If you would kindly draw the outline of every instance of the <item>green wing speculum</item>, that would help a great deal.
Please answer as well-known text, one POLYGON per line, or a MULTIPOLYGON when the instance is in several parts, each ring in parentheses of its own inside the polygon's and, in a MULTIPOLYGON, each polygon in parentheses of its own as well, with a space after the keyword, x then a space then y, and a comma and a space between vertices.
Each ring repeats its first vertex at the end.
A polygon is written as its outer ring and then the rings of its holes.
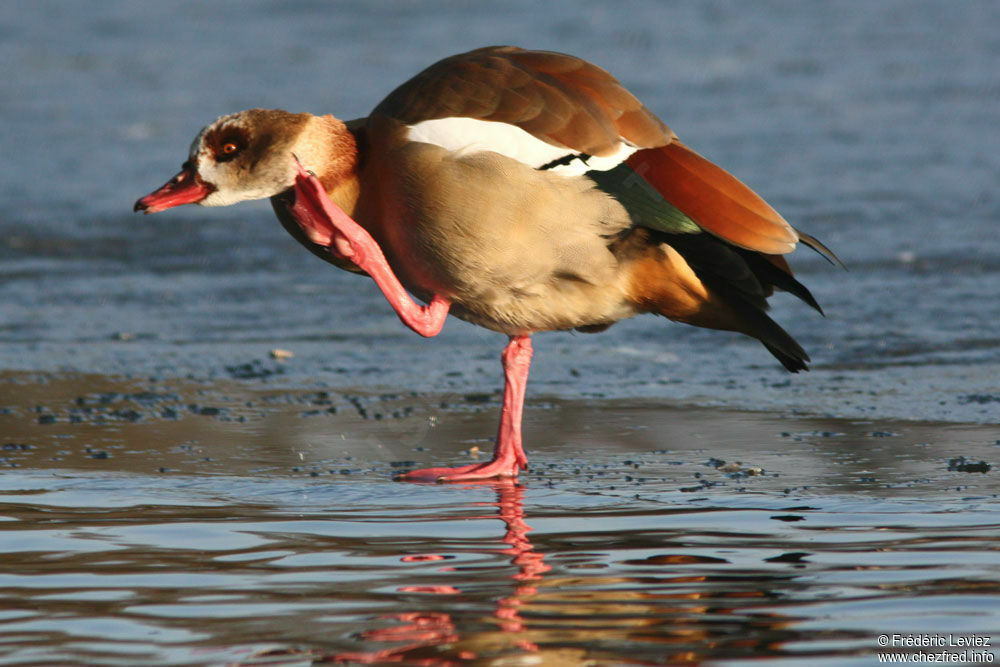
POLYGON ((672 205, 653 187, 627 164, 623 163, 607 171, 589 171, 585 175, 595 182, 597 187, 615 198, 623 205, 635 225, 671 234, 696 234, 704 231, 699 225, 681 211, 672 205))

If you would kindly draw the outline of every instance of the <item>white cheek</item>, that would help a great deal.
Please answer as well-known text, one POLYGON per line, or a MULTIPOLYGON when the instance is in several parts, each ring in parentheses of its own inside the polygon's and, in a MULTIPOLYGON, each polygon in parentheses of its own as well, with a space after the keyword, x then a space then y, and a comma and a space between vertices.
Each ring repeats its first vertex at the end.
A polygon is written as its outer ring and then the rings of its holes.
POLYGON ((202 206, 213 207, 228 206, 243 201, 260 198, 261 197, 243 196, 243 193, 235 192, 231 190, 224 191, 216 190, 198 203, 202 206))
POLYGON ((196 156, 196 169, 203 182, 214 187, 214 191, 199 203, 204 206, 225 206, 244 201, 268 198, 286 189, 270 179, 252 179, 241 173, 230 163, 219 163, 212 158, 205 149, 196 156))

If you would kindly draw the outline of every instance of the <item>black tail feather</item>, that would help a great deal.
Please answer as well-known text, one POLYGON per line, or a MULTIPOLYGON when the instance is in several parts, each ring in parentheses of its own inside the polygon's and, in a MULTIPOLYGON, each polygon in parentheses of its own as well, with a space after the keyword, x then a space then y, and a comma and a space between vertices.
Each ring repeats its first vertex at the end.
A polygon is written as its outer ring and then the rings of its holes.
POLYGON ((795 373, 802 371, 808 371, 809 369, 806 362, 810 360, 808 356, 803 352, 801 357, 792 356, 762 341, 763 344, 774 357, 789 371, 795 373))
POLYGON ((800 231, 796 230, 800 240, 809 247, 829 261, 832 264, 837 265, 846 270, 847 267, 844 264, 831 250, 816 238, 800 231))
POLYGON ((731 306, 748 325, 748 329, 788 371, 797 372, 808 369, 809 356, 796 340, 761 309, 742 299, 725 285, 714 284, 714 281, 709 280, 705 283, 731 306))
POLYGON ((668 244, 681 254, 705 285, 725 301, 745 323, 748 334, 758 339, 785 368, 792 372, 807 370, 808 355, 792 336, 767 315, 767 298, 775 287, 788 291, 821 313, 821 308, 807 288, 762 255, 729 244, 712 235, 704 234, 657 234, 663 242, 668 244))
POLYGON ((821 314, 825 316, 824 312, 809 290, 793 276, 776 266, 758 253, 741 249, 737 249, 746 261, 754 273, 762 283, 771 285, 792 294, 807 304, 821 314))

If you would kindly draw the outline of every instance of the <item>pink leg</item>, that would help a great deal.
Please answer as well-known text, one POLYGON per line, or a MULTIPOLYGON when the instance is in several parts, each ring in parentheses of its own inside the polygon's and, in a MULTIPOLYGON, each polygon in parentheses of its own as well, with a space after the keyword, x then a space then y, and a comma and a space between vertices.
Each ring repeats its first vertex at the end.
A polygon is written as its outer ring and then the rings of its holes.
POLYGON ((502 359, 505 375, 505 388, 500 422, 492 461, 453 468, 432 468, 415 470, 398 476, 396 480, 447 482, 505 477, 513 478, 517 476, 520 469, 527 469, 527 458, 522 448, 521 427, 523 404, 532 353, 531 336, 511 336, 502 354, 502 359))
POLYGON ((394 274, 377 243, 368 232, 331 201, 322 185, 316 177, 306 172, 296 158, 298 172, 295 183, 295 203, 288 208, 306 236, 315 243, 328 247, 331 253, 352 262, 372 277, 404 324, 420 335, 430 337, 437 335, 443 327, 451 303, 436 293, 427 307, 416 304, 394 274))

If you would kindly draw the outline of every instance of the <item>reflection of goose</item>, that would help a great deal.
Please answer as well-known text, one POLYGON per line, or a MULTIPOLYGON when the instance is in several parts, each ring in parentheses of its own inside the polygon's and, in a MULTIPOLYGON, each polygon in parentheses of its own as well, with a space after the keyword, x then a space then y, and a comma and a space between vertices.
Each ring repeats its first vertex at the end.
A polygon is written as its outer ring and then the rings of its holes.
MULTIPOLYGON (((496 629, 482 629, 484 619, 456 621, 456 616, 444 610, 469 601, 461 589, 449 586, 417 587, 422 592, 442 595, 436 611, 410 612, 383 616, 397 625, 364 631, 360 638, 373 643, 393 642, 398 645, 376 651, 343 653, 322 659, 351 663, 400 663, 418 665, 452 665, 480 659, 486 664, 528 652, 525 664, 564 665, 613 664, 615 656, 600 647, 637 647, 628 664, 696 663, 705 659, 704 650, 723 650, 731 646, 742 656, 760 647, 772 653, 779 650, 780 636, 774 633, 790 623, 788 618, 764 613, 749 619, 741 614, 750 603, 770 601, 765 580, 717 577, 685 572, 686 567, 726 565, 721 558, 688 554, 663 554, 621 563, 640 570, 629 576, 551 576, 551 567, 529 538, 532 528, 526 523, 523 502, 524 488, 510 481, 480 483, 496 491, 498 516, 506 527, 501 541, 509 547, 501 550, 517 568, 513 593, 497 600, 491 620, 496 629), (637 654, 656 655, 657 659, 642 660, 637 654)), ((446 560, 439 554, 417 554, 402 557, 407 562, 446 560)), ((401 586, 400 592, 416 589, 401 586)))
POLYGON ((487 463, 412 471, 404 479, 423 481, 515 477, 528 463, 521 443, 521 413, 535 332, 570 329, 597 332, 638 313, 654 313, 692 325, 739 332, 757 338, 790 371, 804 370, 809 357, 793 338, 765 314, 767 299, 776 288, 787 290, 819 309, 809 291, 794 278, 784 258, 801 241, 833 257, 819 242, 796 230, 742 182, 688 148, 608 72, 570 55, 493 46, 441 60, 397 88, 366 118, 344 123, 332 117, 256 109, 219 118, 196 137, 182 171, 164 186, 136 202, 135 209, 151 213, 187 203, 215 206, 269 197, 284 227, 312 252, 339 267, 372 276, 405 324, 423 336, 437 335, 450 313, 511 337, 502 355, 506 386, 494 458, 487 463), (414 304, 407 289, 430 305, 414 304))

